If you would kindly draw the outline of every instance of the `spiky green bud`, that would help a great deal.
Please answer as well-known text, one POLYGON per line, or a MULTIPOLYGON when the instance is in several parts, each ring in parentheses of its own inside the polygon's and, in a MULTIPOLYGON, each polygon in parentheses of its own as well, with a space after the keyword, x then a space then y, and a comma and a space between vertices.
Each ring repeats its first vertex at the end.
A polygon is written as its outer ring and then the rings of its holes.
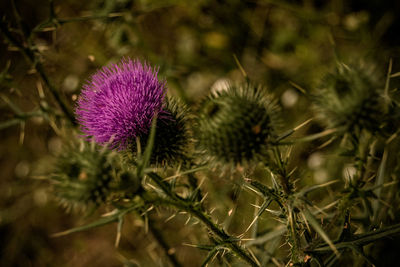
MULTIPOLYGON (((189 160, 189 153, 192 140, 187 124, 188 118, 188 111, 185 105, 181 103, 176 99, 168 96, 163 103, 162 113, 160 113, 157 119, 156 132, 152 154, 150 160, 151 164, 165 166, 172 166, 189 160)), ((147 144, 149 133, 145 134, 142 134, 139 139, 141 148, 144 149, 147 144)), ((138 149, 136 142, 132 142, 131 150, 135 155, 138 149)))
POLYGON ((84 209, 97 206, 105 201, 110 191, 110 187, 113 180, 115 172, 113 168, 112 160, 110 156, 111 152, 107 149, 100 150, 94 143, 89 144, 81 141, 80 147, 73 145, 67 146, 62 154, 57 158, 56 169, 51 178, 54 182, 55 192, 60 201, 68 210, 73 209, 84 209))
POLYGON ((240 86, 232 85, 226 90, 214 93, 203 103, 200 113, 198 125, 198 145, 199 149, 209 160, 209 162, 218 162, 223 164, 230 163, 235 165, 247 163, 256 160, 261 160, 265 158, 269 147, 276 136, 277 114, 277 106, 273 100, 267 95, 264 87, 246 84, 240 86))
POLYGON ((381 128, 384 120, 383 115, 385 112, 385 105, 381 90, 378 84, 377 75, 368 68, 361 65, 355 65, 349 66, 339 62, 334 73, 329 74, 324 78, 318 91, 315 95, 315 107, 316 115, 328 128, 342 127, 347 131, 352 132, 363 129, 373 132, 377 132, 381 128))

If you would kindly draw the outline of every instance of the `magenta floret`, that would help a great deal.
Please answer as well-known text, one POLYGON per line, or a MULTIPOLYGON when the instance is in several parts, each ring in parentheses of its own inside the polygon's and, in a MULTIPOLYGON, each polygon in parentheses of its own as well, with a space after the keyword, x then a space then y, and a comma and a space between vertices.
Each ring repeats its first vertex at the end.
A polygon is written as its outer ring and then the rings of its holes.
POLYGON ((159 81, 157 77, 158 70, 152 68, 146 63, 142 64, 139 60, 123 59, 120 63, 105 67, 95 73, 85 84, 77 103, 76 112, 77 119, 83 132, 87 137, 92 138, 99 144, 108 144, 113 148, 123 149, 138 136, 145 134, 149 131, 154 114, 161 111, 166 88, 165 81, 159 81))

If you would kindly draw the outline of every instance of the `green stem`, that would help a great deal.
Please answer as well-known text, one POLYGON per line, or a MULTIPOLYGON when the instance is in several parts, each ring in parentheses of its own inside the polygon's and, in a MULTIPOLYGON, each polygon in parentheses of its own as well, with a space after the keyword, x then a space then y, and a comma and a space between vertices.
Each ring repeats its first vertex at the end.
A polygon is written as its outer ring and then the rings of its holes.
POLYGON ((275 147, 274 150, 275 155, 277 163, 278 169, 278 171, 274 171, 284 192, 287 196, 291 194, 290 184, 289 181, 289 177, 287 177, 287 174, 284 161, 282 160, 281 153, 279 147, 275 147))
POLYGON ((32 49, 23 45, 12 35, 7 26, 6 23, 0 20, 0 30, 8 41, 14 46, 18 48, 20 52, 24 55, 28 62, 32 64, 35 69, 39 74, 41 78, 48 88, 63 112, 72 124, 76 126, 76 123, 73 115, 64 102, 61 96, 55 86, 53 86, 44 70, 44 68, 37 57, 32 49))
POLYGON ((63 112, 69 120, 73 125, 77 125, 74 116, 68 108, 67 106, 62 99, 61 96, 55 86, 53 86, 44 70, 43 65, 39 62, 35 63, 35 68, 55 99, 58 104, 63 112))
POLYGON ((281 186, 282 190, 285 195, 285 201, 283 201, 285 211, 288 222, 288 226, 289 242, 291 246, 291 261, 293 264, 302 263, 302 255, 303 253, 300 247, 300 238, 298 232, 296 228, 297 223, 296 220, 296 215, 294 212, 294 208, 293 203, 291 199, 292 191, 289 180, 290 176, 287 171, 286 162, 282 159, 281 152, 277 145, 274 149, 276 159, 276 163, 278 167, 277 170, 274 170, 275 174, 277 177, 281 186))
MULTIPOLYGON (((350 240, 342 242, 334 242, 335 247, 339 250, 360 246, 364 246, 368 244, 387 237, 391 237, 395 235, 400 235, 400 224, 390 226, 375 231, 371 231, 363 234, 355 235, 350 240)), ((327 252, 333 250, 328 246, 323 246, 316 248, 309 251, 306 250, 305 252, 310 253, 327 252)))
POLYGON ((364 142, 360 143, 358 149, 359 149, 359 153, 358 160, 356 161, 359 174, 357 178, 358 178, 356 182, 356 186, 359 187, 361 183, 365 180, 364 177, 366 173, 369 154, 370 152, 370 148, 372 141, 372 137, 369 133, 367 137, 366 135, 366 139, 364 142))
POLYGON ((187 211, 201 221, 215 234, 221 239, 223 243, 229 247, 237 256, 248 263, 252 266, 259 266, 247 252, 233 240, 232 241, 233 238, 228 235, 225 231, 221 229, 211 221, 211 219, 201 211, 190 205, 190 206, 187 207, 186 211, 187 211))
MULTIPOLYGON (((201 210, 199 205, 195 206, 193 203, 186 200, 178 196, 170 190, 167 184, 163 181, 161 177, 154 173, 148 173, 148 176, 160 187, 170 200, 164 199, 157 201, 157 204, 162 205, 168 205, 187 212, 201 221, 214 234, 220 238, 222 244, 226 246, 238 257, 252 266, 260 266, 245 250, 245 249, 238 245, 234 238, 230 236, 222 229, 212 222, 211 218, 207 215, 201 210)), ((151 205, 156 203, 150 200, 151 205)))
POLYGON ((291 250, 291 260, 294 264, 298 263, 302 261, 302 252, 300 249, 300 242, 299 238, 298 233, 296 230, 296 217, 293 211, 293 206, 292 208, 291 204, 287 203, 286 207, 287 211, 289 231, 288 230, 289 235, 290 243, 292 247, 291 250))

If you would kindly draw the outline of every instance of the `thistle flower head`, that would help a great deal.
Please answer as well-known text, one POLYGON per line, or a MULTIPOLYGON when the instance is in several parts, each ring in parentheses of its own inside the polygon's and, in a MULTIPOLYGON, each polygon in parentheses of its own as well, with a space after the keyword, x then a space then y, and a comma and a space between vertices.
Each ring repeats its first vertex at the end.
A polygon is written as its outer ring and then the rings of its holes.
POLYGON ((79 146, 72 143, 65 147, 64 151, 57 159, 56 168, 51 178, 54 183, 55 194, 63 205, 69 210, 83 210, 89 207, 94 207, 104 202, 107 198, 110 192, 115 173, 113 156, 108 149, 101 150, 92 143, 81 142, 79 146))
POLYGON ((203 105, 198 125, 198 145, 201 152, 208 156, 210 162, 241 164, 260 159, 265 157, 272 140, 276 137, 277 113, 277 106, 265 92, 263 87, 251 85, 238 86, 232 85, 226 90, 211 95, 203 105))
POLYGON ((157 71, 153 69, 147 64, 143 64, 136 60, 124 59, 118 64, 114 64, 109 67, 105 67, 94 74, 84 86, 76 108, 76 114, 82 130, 86 136, 93 137, 96 142, 100 144, 110 143, 110 147, 123 149, 138 136, 149 131, 152 119, 156 112, 161 112, 162 104, 165 92, 165 82, 157 79, 157 71))
POLYGON ((328 74, 324 79, 318 91, 315 95, 315 108, 317 117, 330 128, 340 127, 344 127, 346 131, 352 132, 357 129, 365 129, 375 133, 382 127, 384 109, 384 103, 381 91, 378 85, 376 74, 371 71, 371 69, 361 65, 354 65, 350 66, 339 63, 334 73, 328 74))

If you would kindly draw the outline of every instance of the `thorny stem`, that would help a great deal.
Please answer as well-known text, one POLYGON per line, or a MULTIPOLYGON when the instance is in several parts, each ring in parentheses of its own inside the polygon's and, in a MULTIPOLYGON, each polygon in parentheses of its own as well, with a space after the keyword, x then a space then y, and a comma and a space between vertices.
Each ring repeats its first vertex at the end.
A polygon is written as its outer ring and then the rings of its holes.
POLYGON ((291 193, 289 184, 288 180, 284 175, 278 174, 277 176, 284 192, 287 196, 288 195, 291 193))
POLYGON ((296 229, 296 214, 295 214, 291 199, 292 191, 290 184, 288 175, 287 173, 286 164, 282 158, 280 150, 278 146, 274 147, 274 152, 276 159, 276 161, 278 168, 275 172, 287 201, 283 201, 288 222, 289 243, 291 246, 292 253, 291 254, 291 262, 295 264, 301 262, 301 256, 303 252, 300 247, 300 241, 298 233, 296 229))
POLYGON ((358 155, 356 155, 355 161, 357 165, 357 177, 356 175, 357 180, 351 182, 352 184, 351 190, 344 195, 341 200, 338 207, 338 211, 334 217, 328 225, 328 229, 334 227, 334 222, 339 218, 343 218, 346 213, 354 204, 353 198, 355 198, 354 193, 363 186, 363 182, 365 181, 364 175, 365 176, 367 169, 366 165, 368 162, 368 158, 370 150, 370 146, 372 141, 372 137, 367 135, 367 140, 361 144, 358 136, 352 134, 351 138, 357 142, 358 148, 358 155))
POLYGON ((187 210, 187 211, 201 221, 215 234, 220 238, 222 239, 222 243, 228 247, 230 249, 240 258, 248 263, 252 266, 259 266, 247 252, 233 240, 232 241, 233 238, 229 236, 226 232, 221 229, 210 220, 210 218, 201 211, 190 205, 187 210))
POLYGON ((291 194, 290 184, 289 183, 289 179, 286 174, 285 164, 282 158, 281 153, 278 147, 274 147, 274 151, 276 158, 278 167, 278 171, 276 172, 275 170, 275 173, 283 190, 283 191, 287 196, 291 194))
POLYGON ((0 20, 0 29, 3 34, 8 41, 14 46, 18 48, 20 52, 24 55, 28 62, 32 64, 35 69, 39 74, 41 78, 48 88, 63 112, 72 124, 76 126, 76 123, 73 115, 64 102, 61 96, 56 88, 50 81, 50 80, 45 72, 44 68, 42 64, 35 54, 33 50, 29 47, 27 47, 22 44, 12 35, 7 26, 6 23, 0 20))
POLYGON ((196 205, 178 196, 170 190, 157 174, 153 173, 148 173, 148 175, 156 184, 160 186, 163 191, 171 200, 161 201, 158 204, 170 205, 174 207, 187 212, 195 217, 205 224, 210 231, 214 234, 221 239, 222 245, 226 246, 238 257, 246 262, 252 266, 260 266, 245 250, 245 249, 238 245, 235 239, 227 234, 224 230, 220 229, 217 225, 212 222, 209 216, 204 213, 201 209, 199 205, 196 205))
POLYGON ((69 120, 73 125, 77 125, 76 120, 75 122, 74 116, 67 107, 63 100, 62 100, 60 95, 58 91, 53 85, 50 81, 44 70, 43 65, 39 62, 37 62, 35 66, 36 72, 37 70, 42 79, 45 83, 49 89, 56 101, 59 105, 62 110, 69 120))
POLYGON ((357 182, 356 183, 357 187, 358 186, 364 181, 364 177, 366 173, 367 168, 366 167, 368 161, 368 157, 370 152, 371 139, 371 136, 366 136, 367 139, 364 143, 363 141, 363 145, 359 144, 359 156, 357 164, 358 169, 359 173, 357 182))
MULTIPOLYGON (((390 226, 374 231, 368 232, 363 234, 355 235, 350 240, 342 242, 334 242, 336 249, 340 250, 357 246, 364 246, 378 240, 389 237, 392 237, 400 234, 400 224, 390 226)), ((318 253, 327 252, 333 250, 328 246, 322 246, 305 252, 310 253, 318 253)))
POLYGON ((300 261, 301 254, 299 238, 296 229, 296 218, 292 207, 290 203, 286 205, 287 211, 288 221, 289 225, 288 226, 290 231, 288 231, 290 240, 289 242, 292 247, 291 260, 294 264, 300 261))

